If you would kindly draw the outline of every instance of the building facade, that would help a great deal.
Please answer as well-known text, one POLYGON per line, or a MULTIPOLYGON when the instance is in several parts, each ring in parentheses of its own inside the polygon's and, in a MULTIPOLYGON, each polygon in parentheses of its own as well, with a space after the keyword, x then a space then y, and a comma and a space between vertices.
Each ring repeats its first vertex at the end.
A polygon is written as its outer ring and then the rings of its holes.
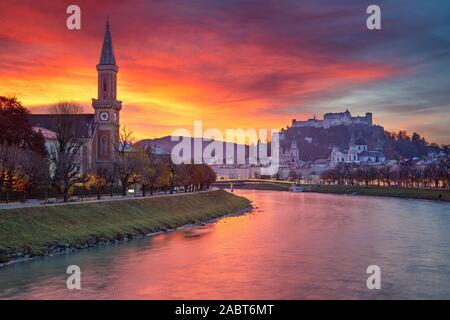
POLYGON ((217 175, 217 180, 230 179, 250 179, 259 177, 261 175, 260 166, 242 165, 211 165, 211 167, 217 175))
POLYGON ((337 148, 333 148, 330 157, 330 161, 332 165, 339 163, 384 163, 386 160, 385 156, 381 150, 382 149, 370 151, 368 149, 367 143, 361 139, 360 139, 355 142, 351 142, 348 150, 341 151, 337 148))
POLYGON ((299 161, 299 147, 298 149, 297 141, 293 140, 292 140, 290 148, 284 149, 282 151, 280 157, 280 164, 287 164, 285 165, 292 164, 297 164, 299 161))

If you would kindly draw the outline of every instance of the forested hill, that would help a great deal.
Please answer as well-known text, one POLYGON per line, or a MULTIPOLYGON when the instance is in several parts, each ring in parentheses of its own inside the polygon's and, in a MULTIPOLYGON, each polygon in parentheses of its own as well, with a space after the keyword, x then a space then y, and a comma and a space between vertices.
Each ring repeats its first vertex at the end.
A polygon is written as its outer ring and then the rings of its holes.
POLYGON ((329 157, 333 147, 337 147, 341 150, 347 150, 351 140, 359 142, 365 142, 368 146, 368 150, 382 150, 388 159, 397 159, 427 156, 429 152, 438 152, 442 151, 448 154, 448 146, 444 146, 440 147, 434 144, 428 142, 415 132, 412 136, 408 136, 404 130, 397 133, 392 133, 386 132, 382 126, 375 125, 371 126, 360 124, 354 124, 349 126, 341 125, 328 128, 298 127, 284 129, 284 138, 281 143, 282 151, 290 147, 293 140, 296 140, 300 151, 300 159, 306 161, 310 160, 325 159, 329 157))

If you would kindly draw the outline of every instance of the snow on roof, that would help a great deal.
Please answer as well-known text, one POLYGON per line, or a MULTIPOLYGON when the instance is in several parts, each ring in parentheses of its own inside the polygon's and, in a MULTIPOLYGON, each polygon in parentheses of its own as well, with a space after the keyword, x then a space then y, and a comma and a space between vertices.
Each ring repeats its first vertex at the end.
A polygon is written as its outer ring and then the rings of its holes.
POLYGON ((56 134, 55 132, 42 127, 37 126, 33 126, 32 128, 34 132, 39 132, 43 135, 44 139, 49 140, 55 140, 56 138, 56 134))

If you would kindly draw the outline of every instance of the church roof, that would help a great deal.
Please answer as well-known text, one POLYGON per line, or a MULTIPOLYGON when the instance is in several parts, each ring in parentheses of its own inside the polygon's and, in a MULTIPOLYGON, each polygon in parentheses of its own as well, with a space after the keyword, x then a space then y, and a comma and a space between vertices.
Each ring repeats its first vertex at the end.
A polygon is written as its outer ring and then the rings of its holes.
POLYGON ((99 65, 116 65, 116 62, 113 47, 112 40, 110 32, 109 21, 107 20, 106 26, 106 30, 101 53, 99 63, 99 65))
POLYGON ((359 137, 354 143, 354 145, 367 145, 366 139, 365 141, 363 138, 359 137))
MULTIPOLYGON (((64 115, 64 117, 67 117, 74 127, 76 137, 81 139, 92 138, 95 127, 95 114, 74 114, 70 115, 64 115)), ((62 115, 54 114, 31 114, 29 117, 29 122, 33 127, 37 127, 44 128, 53 132, 57 132, 57 127, 62 115)))

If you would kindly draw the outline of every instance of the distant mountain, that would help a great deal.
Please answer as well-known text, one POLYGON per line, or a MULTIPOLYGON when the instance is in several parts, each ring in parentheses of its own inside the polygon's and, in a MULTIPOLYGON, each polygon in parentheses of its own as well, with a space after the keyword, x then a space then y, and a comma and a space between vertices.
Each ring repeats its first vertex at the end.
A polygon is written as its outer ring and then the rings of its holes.
MULTIPOLYGON (((196 144, 201 145, 203 150, 213 141, 204 141, 200 138, 180 137, 179 141, 172 141, 171 136, 166 136, 161 138, 151 139, 145 139, 136 143, 146 150, 152 150, 156 153, 165 154, 171 154, 173 147, 179 143, 182 139, 186 139, 190 140, 192 159, 194 154, 194 148, 196 144)), ((223 142, 223 159, 222 163, 225 163, 227 150, 234 150, 234 163, 237 163, 237 156, 238 148, 244 148, 246 158, 248 158, 249 150, 248 145, 245 145, 227 142, 223 142)))

